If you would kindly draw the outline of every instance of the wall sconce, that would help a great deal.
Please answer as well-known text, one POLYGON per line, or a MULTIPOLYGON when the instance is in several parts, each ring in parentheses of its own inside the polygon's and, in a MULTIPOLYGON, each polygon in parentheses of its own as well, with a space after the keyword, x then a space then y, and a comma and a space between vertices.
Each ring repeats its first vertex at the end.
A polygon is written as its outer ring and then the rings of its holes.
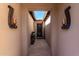
POLYGON ((10 28, 15 29, 17 28, 16 24, 16 20, 13 16, 14 12, 14 8, 12 8, 9 4, 8 6, 9 10, 8 17, 8 24, 10 28))
POLYGON ((67 18, 63 20, 63 24, 62 29, 69 29, 71 24, 71 18, 69 10, 72 8, 69 6, 65 9, 65 11, 64 12, 66 17, 67 18))

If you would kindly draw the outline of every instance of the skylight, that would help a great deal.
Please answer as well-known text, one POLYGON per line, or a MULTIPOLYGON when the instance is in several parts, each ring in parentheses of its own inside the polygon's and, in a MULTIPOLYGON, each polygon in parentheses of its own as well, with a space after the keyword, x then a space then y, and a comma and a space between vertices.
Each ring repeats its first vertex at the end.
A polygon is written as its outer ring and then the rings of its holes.
POLYGON ((47 12, 45 11, 34 11, 34 16, 36 20, 44 20, 45 16, 47 12))

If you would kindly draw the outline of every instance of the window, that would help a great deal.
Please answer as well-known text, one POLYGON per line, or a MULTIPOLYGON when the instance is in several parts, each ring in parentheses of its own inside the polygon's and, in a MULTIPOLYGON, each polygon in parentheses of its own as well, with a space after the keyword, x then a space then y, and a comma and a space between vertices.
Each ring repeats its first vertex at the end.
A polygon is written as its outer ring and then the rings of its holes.
POLYGON ((51 16, 49 16, 45 23, 46 27, 49 23, 50 25, 51 17, 51 16))

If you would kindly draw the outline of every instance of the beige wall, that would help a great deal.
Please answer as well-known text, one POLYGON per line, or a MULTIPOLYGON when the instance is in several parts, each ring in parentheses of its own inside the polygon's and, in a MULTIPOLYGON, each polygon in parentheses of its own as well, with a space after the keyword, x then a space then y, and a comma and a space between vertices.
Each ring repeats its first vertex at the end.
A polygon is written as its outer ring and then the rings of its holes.
POLYGON ((28 13, 26 9, 25 11, 25 9, 22 5, 21 7, 22 13, 21 11, 22 17, 22 55, 27 55, 28 53, 28 38, 27 29, 27 25, 28 13))
POLYGON ((29 11, 26 6, 22 5, 21 7, 22 11, 22 55, 28 55, 30 44, 30 36, 32 31, 34 31, 33 20, 31 16, 28 11, 29 11))
POLYGON ((8 4, 4 4, 0 4, 0 55, 21 55, 21 25, 20 12, 20 4, 9 4, 10 5, 14 8, 15 12, 14 15, 17 20, 17 24, 18 28, 17 29, 13 29, 9 28, 8 23, 8 4))
POLYGON ((50 45, 51 44, 50 41, 50 24, 46 26, 45 27, 45 39, 48 43, 50 45))
POLYGON ((26 8, 24 9, 33 10, 51 10, 52 9, 54 4, 48 3, 43 4, 45 3, 28 3, 26 4, 21 4, 26 8))
POLYGON ((57 55, 79 55, 79 25, 78 27, 79 23, 79 19, 78 21, 79 17, 78 15, 79 15, 78 11, 79 13, 79 6, 78 8, 79 4, 63 4, 59 4, 61 5, 57 7, 60 7, 58 8, 59 10, 58 17, 59 15, 58 20, 58 29, 59 35, 57 41, 57 55), (71 24, 70 29, 66 30, 62 30, 61 28, 62 24, 62 20, 66 17, 64 17, 64 12, 65 8, 66 8, 70 5, 71 7, 70 13, 71 15, 71 24))
POLYGON ((34 21, 30 14, 28 12, 28 28, 27 26, 28 32, 28 39, 29 45, 28 43, 28 48, 30 48, 31 43, 30 45, 31 39, 31 33, 34 32, 34 21))
POLYGON ((58 33, 58 22, 57 24, 58 20, 57 17, 58 19, 57 12, 58 14, 57 10, 59 9, 56 9, 56 5, 54 5, 53 10, 51 12, 51 17, 50 30, 50 40, 51 48, 51 52, 53 56, 56 55, 56 49, 57 45, 58 33))
MULTIPOLYGON (((51 22, 48 24, 46 24, 46 21, 50 19, 47 19, 45 22, 44 26, 45 28, 45 39, 49 45, 51 45, 50 40, 50 35, 51 31, 49 30, 51 30, 50 25, 51 22)), ((51 19, 49 20, 51 21, 51 19)), ((49 18, 49 17, 48 16, 48 18, 49 18)))

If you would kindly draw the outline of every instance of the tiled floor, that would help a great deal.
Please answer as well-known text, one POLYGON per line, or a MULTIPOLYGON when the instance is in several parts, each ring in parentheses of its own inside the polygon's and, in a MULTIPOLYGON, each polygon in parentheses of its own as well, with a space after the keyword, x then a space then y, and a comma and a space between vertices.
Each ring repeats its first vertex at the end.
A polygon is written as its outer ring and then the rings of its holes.
POLYGON ((51 55, 49 46, 48 45, 44 39, 39 39, 35 41, 35 44, 30 46, 29 52, 29 56, 50 56, 51 55))

